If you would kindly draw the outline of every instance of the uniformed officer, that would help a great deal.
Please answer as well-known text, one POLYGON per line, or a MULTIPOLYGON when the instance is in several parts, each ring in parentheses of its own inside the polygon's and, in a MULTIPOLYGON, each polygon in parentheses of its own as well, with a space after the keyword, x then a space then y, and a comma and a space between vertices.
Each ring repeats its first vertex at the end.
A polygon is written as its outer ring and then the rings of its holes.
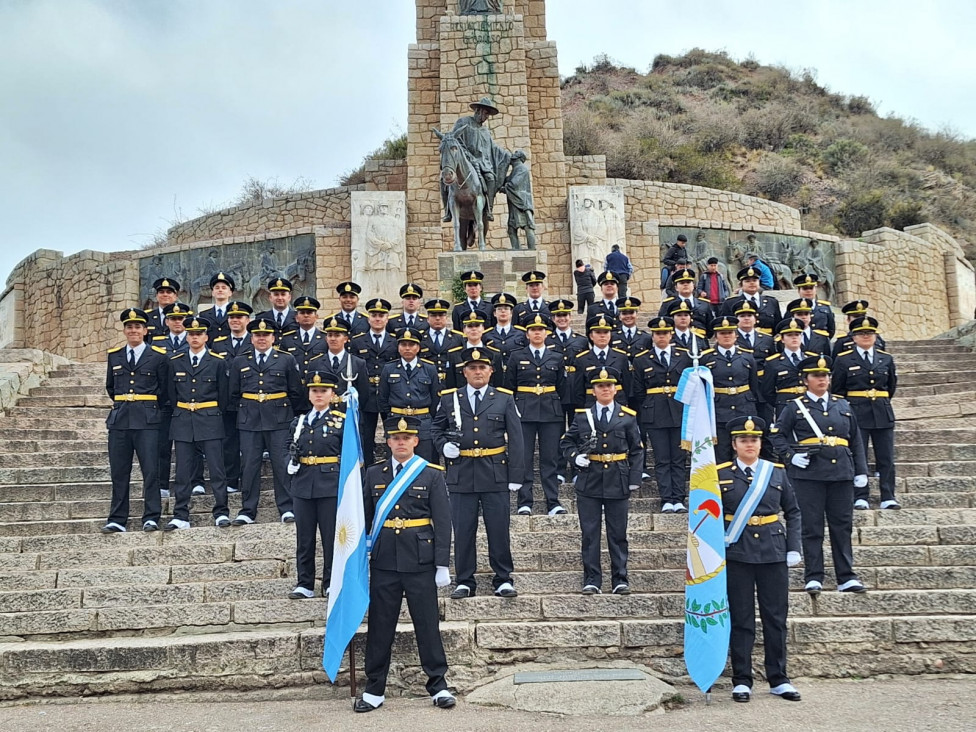
MULTIPOLYGON (((840 336, 835 340, 831 354, 835 359, 841 352, 852 349, 854 345, 853 335, 850 332, 850 325, 854 320, 865 316, 870 303, 865 300, 855 300, 844 305, 841 309, 843 314, 845 315, 848 331, 845 335, 840 336)), ((884 350, 886 346, 884 339, 877 333, 875 343, 878 348, 884 350)))
POLYGON ((168 406, 169 363, 164 350, 146 345, 148 315, 140 309, 131 307, 120 314, 127 345, 109 350, 107 360, 106 391, 114 403, 107 419, 109 461, 112 484, 112 496, 109 517, 101 533, 125 533, 128 519, 131 471, 133 454, 137 455, 143 477, 143 531, 158 531, 161 511, 161 500, 157 478, 159 432, 162 422, 162 410, 168 406))
MULTIPOLYGON (((521 419, 524 442, 524 455, 533 455, 537 439, 539 450, 539 470, 548 516, 563 514, 567 511, 559 502, 557 472, 559 457, 559 439, 563 432, 565 419, 562 406, 567 389, 564 360, 562 354, 546 345, 546 339, 553 326, 548 317, 537 312, 524 325, 528 338, 527 346, 512 353, 505 376, 505 387, 513 394, 521 419)), ((531 460, 525 460, 525 471, 518 497, 518 514, 531 515, 533 500, 534 469, 531 460)))
POLYGON ((273 347, 277 330, 272 320, 256 319, 248 324, 253 346, 251 351, 236 357, 229 367, 231 401, 237 405, 242 462, 241 480, 242 506, 232 525, 254 524, 260 495, 260 471, 263 451, 268 451, 272 468, 275 502, 283 523, 295 522, 291 498, 287 489, 287 446, 290 438, 289 427, 295 415, 294 405, 302 401, 302 387, 297 364, 293 356, 273 347))
MULTIPOLYGON (((565 420, 565 430, 571 423, 575 410, 573 387, 576 366, 575 355, 587 350, 590 344, 586 336, 573 331, 571 321, 574 305, 570 299, 560 298, 549 303, 550 311, 554 325, 554 329, 547 339, 546 344, 563 355, 567 381, 567 386, 562 398, 562 404, 565 420)), ((566 476, 571 475, 575 468, 560 457, 559 471, 556 478, 559 483, 566 483, 566 476)))
POLYGON ((717 438, 715 453, 717 462, 728 462, 732 457, 731 435, 727 426, 730 421, 744 414, 756 414, 759 393, 758 368, 752 355, 741 351, 736 344, 739 321, 735 317, 724 316, 713 320, 712 327, 716 340, 716 346, 703 355, 700 363, 712 370, 717 438))
POLYGON ((436 368, 432 363, 418 357, 422 333, 414 329, 404 328, 397 335, 398 359, 383 366, 380 379, 379 400, 379 411, 394 416, 415 416, 419 418, 417 454, 429 462, 436 462, 437 458, 431 435, 431 422, 438 403, 440 383, 436 368))
POLYGON ((581 548, 583 571, 582 595, 600 594, 602 590, 601 545, 601 516, 605 516, 607 542, 610 559, 612 593, 619 595, 630 594, 627 566, 628 554, 627 528, 630 494, 639 488, 643 469, 643 447, 636 412, 614 401, 619 375, 614 369, 602 369, 593 373, 590 382, 596 397, 594 406, 576 411, 572 425, 560 440, 560 448, 564 457, 581 469, 575 486, 577 508, 582 538, 581 548))
MULTIPOLYGON (((894 431, 895 419, 891 403, 897 387, 897 374, 894 360, 891 355, 876 347, 878 320, 867 315, 851 321, 850 329, 855 345, 837 357, 833 364, 831 384, 834 393, 847 399, 856 416, 861 437, 866 453, 869 439, 873 444, 876 468, 880 475, 881 509, 901 509, 895 497, 894 431)), ((854 509, 863 510, 868 509, 868 486, 855 487, 854 509)))
POLYGON ((296 558, 297 584, 288 596, 292 599, 314 598, 316 555, 316 532, 321 536, 323 555, 322 595, 327 595, 331 580, 342 441, 345 413, 331 406, 340 377, 332 372, 312 370, 306 378, 311 409, 298 417, 290 425, 289 450, 290 458, 287 470, 291 477, 289 487, 296 524, 296 558))
POLYGON ((171 355, 187 349, 185 329, 183 324, 186 317, 193 315, 193 310, 186 304, 178 301, 163 307, 165 332, 152 337, 152 344, 165 349, 167 353, 171 355))
POLYGON ((866 590, 854 571, 851 545, 853 489, 867 485, 867 469, 864 446, 859 434, 859 427, 849 401, 828 392, 832 360, 825 356, 813 356, 801 362, 799 368, 805 383, 805 392, 789 402, 781 409, 776 422, 770 429, 770 440, 776 453, 787 463, 790 480, 795 489, 802 516, 802 534, 806 591, 815 596, 821 592, 824 573, 823 546, 825 516, 829 532, 834 568, 839 591, 860 593, 866 590))
POLYGON ((452 313, 452 319, 453 329, 459 332, 463 331, 463 323, 470 313, 477 311, 481 313, 488 328, 493 326, 493 317, 489 302, 483 298, 483 288, 484 274, 476 270, 472 270, 461 273, 460 278, 465 287, 466 299, 455 304, 452 313))
POLYGON ((517 595, 511 575, 514 568, 510 545, 510 500, 507 493, 521 490, 526 457, 520 417, 510 390, 490 386, 493 358, 478 348, 465 350, 463 355, 465 388, 446 390, 441 397, 432 432, 437 450, 446 457, 447 478, 455 536, 455 567, 457 574, 457 587, 451 595, 452 600, 476 595, 476 536, 479 508, 483 517, 487 538, 489 564, 494 573, 492 584, 496 596, 513 598, 517 595))
POLYGON ((817 299, 817 287, 819 280, 819 275, 811 273, 803 273, 793 279, 793 283, 796 287, 800 297, 811 300, 814 305, 811 324, 814 329, 825 331, 827 339, 832 341, 836 332, 835 317, 829 300, 817 299))
POLYGON ((484 339, 486 324, 482 317, 480 312, 470 312, 465 318, 462 324, 465 338, 462 349, 452 351, 450 355, 452 368, 446 378, 446 387, 451 388, 458 388, 464 385, 465 381, 462 371, 464 364, 462 356, 465 349, 477 348, 492 358, 492 386, 501 386, 504 381, 504 373, 505 365, 502 360, 501 352, 496 348, 487 344, 484 339))
POLYGON ((640 423, 650 443, 654 457, 655 473, 663 513, 687 513, 684 503, 687 472, 685 467, 686 453, 681 447, 681 430, 683 405, 673 398, 684 369, 693 366, 688 352, 673 345, 673 320, 665 316, 651 319, 648 324, 653 340, 653 348, 635 357, 633 394, 640 399, 640 423))
POLYGON ((219 272, 212 276, 209 283, 213 300, 212 306, 205 317, 210 321, 211 326, 208 335, 208 344, 212 345, 218 337, 227 336, 230 330, 227 320, 227 310, 236 287, 233 277, 223 272, 219 272))
POLYGON ((180 283, 172 277, 163 277, 156 280, 152 285, 156 295, 157 306, 147 313, 148 320, 147 327, 147 337, 151 339, 159 335, 166 335, 170 332, 166 329, 164 307, 176 303, 180 289, 180 283))
POLYGON ((383 367, 399 358, 395 335, 387 331, 389 313, 392 307, 390 302, 381 298, 373 298, 366 303, 370 326, 369 332, 355 336, 349 344, 350 350, 354 353, 365 363, 368 386, 359 396, 360 403, 361 425, 364 459, 370 463, 375 460, 376 442, 375 435, 381 414, 384 421, 387 415, 380 410, 379 401, 380 381, 383 367))
POLYGON ((617 326, 612 333, 611 346, 616 349, 626 353, 631 364, 636 354, 648 349, 652 342, 651 336, 639 328, 637 322, 639 310, 642 303, 640 299, 633 296, 617 299, 617 305, 619 316, 617 326))
POLYGON ((597 282, 601 289, 601 299, 587 307, 587 322, 591 318, 602 315, 608 317, 616 319, 617 315, 617 309, 616 304, 620 282, 619 278, 612 272, 608 271, 604 271, 597 278, 597 282))
POLYGON ((801 347, 805 352, 828 355, 831 349, 827 331, 813 328, 812 321, 815 301, 805 298, 800 298, 790 302, 787 306, 787 316, 795 318, 804 327, 801 336, 801 347))
POLYGON ((706 338, 707 330, 695 319, 695 313, 686 301, 675 299, 670 305, 667 314, 674 322, 674 334, 673 343, 677 348, 686 350, 692 355, 696 354, 700 355, 710 347, 706 338))
POLYGON ((740 270, 737 274, 737 278, 740 284, 740 293, 726 300, 721 311, 721 315, 734 315, 741 304, 747 301, 753 305, 759 314, 757 328, 762 332, 771 336, 775 327, 781 320, 779 302, 773 297, 768 295, 760 294, 760 271, 750 266, 740 270))
POLYGON ((576 356, 575 361, 574 381, 571 385, 573 396, 573 402, 578 408, 591 406, 596 401, 589 383, 593 371, 598 372, 604 367, 614 369, 622 375, 617 385, 616 401, 626 406, 631 393, 632 379, 632 369, 626 353, 610 346, 612 331, 616 324, 615 319, 602 315, 598 315, 588 319, 586 323, 588 337, 590 341, 590 348, 576 356))
POLYGON ((293 285, 288 279, 279 277, 271 280, 267 283, 266 287, 270 294, 271 308, 256 314, 255 320, 273 321, 278 332, 276 336, 280 339, 297 328, 296 311, 291 305, 293 285))
MULTIPOLYGON (((164 307, 164 326, 167 334, 154 335, 151 342, 154 347, 162 349, 169 357, 188 349, 184 320, 194 312, 184 303, 177 301, 164 307)), ((173 452, 173 442, 169 437, 172 406, 167 400, 160 413, 161 419, 158 447, 157 481, 161 497, 167 499, 170 495, 169 487, 173 452)), ((202 462, 199 462, 194 470, 193 485, 201 485, 203 481, 203 473, 202 462)))
POLYGON ((736 344, 740 349, 753 355, 757 365, 762 366, 767 358, 777 352, 777 345, 772 336, 768 335, 757 330, 758 312, 753 304, 748 301, 743 301, 735 310, 734 314, 738 321, 737 337, 736 344))
POLYGON ((709 325, 712 318, 710 302, 695 297, 696 274, 693 269, 688 268, 678 270, 674 273, 673 279, 677 295, 663 299, 657 315, 675 317, 675 312, 686 310, 691 313, 694 329, 700 331, 699 335, 706 337, 710 336, 709 325), (676 308, 683 302, 686 307, 676 311, 676 308))
POLYGON ((336 286, 340 307, 336 312, 330 315, 327 319, 338 317, 348 325, 349 338, 369 330, 368 316, 358 310, 358 306, 362 288, 358 283, 351 281, 343 281, 336 286))
POLYGON ((726 550, 728 597, 731 623, 730 650, 734 702, 750 702, 753 684, 752 655, 755 639, 756 601, 762 622, 766 677, 772 694, 789 701, 801 701, 801 695, 790 682, 786 662, 788 595, 788 568, 800 564, 801 518, 798 502, 783 465, 759 459, 766 422, 757 416, 742 415, 728 422, 736 459, 717 465, 728 544, 726 550), (777 517, 781 511, 784 515, 786 526, 777 517))
POLYGON ((195 471, 199 469, 198 453, 203 453, 207 462, 214 499, 213 516, 216 527, 230 526, 227 498, 227 484, 224 463, 224 422, 223 415, 228 399, 228 384, 227 365, 223 356, 207 349, 208 332, 212 325, 206 318, 190 316, 184 322, 189 347, 170 358, 172 377, 169 387, 169 400, 173 408, 169 437, 175 444, 176 461, 175 500, 172 519, 163 527, 165 531, 190 528, 189 508, 195 471))
POLYGON ((445 387, 447 376, 451 371, 451 353, 462 350, 465 339, 463 335, 451 329, 448 324, 448 312, 451 304, 445 299, 431 299, 424 304, 428 314, 428 328, 423 334, 420 353, 421 358, 434 364, 437 370, 441 389, 445 387))
MULTIPOLYGON (((240 301, 232 301, 227 304, 226 317, 229 329, 228 335, 215 337, 211 350, 224 356, 226 366, 228 370, 234 358, 251 350, 251 339, 246 327, 254 310, 249 305, 240 301)), ((241 463, 239 434, 237 428, 237 404, 228 398, 226 407, 222 412, 224 427, 224 464, 228 493, 239 493, 241 463)))
POLYGON ((507 293, 498 293, 491 298, 491 302, 495 321, 494 327, 484 333, 482 337, 485 344, 489 345, 500 353, 504 371, 508 365, 511 354, 515 351, 525 347, 527 343, 525 330, 521 323, 517 325, 513 323, 513 314, 516 303, 515 298, 507 293))
POLYGON ((369 386, 369 373, 365 361, 349 351, 348 346, 350 339, 348 323, 338 316, 331 316, 322 323, 327 347, 320 357, 313 357, 310 362, 311 368, 328 370, 340 376, 339 382, 334 389, 337 397, 345 394, 350 380, 361 395, 367 394, 369 386))
POLYGON ((797 319, 791 317, 780 322, 776 329, 780 340, 781 352, 767 358, 764 365, 760 385, 763 401, 772 407, 777 416, 785 405, 807 390, 800 365, 805 359, 819 354, 804 351, 801 345, 803 326, 797 319))
POLYGON ((445 709, 453 707, 457 701, 447 688, 445 677, 448 667, 439 628, 437 588, 450 585, 451 508, 442 468, 428 462, 411 479, 411 465, 418 442, 419 419, 408 416, 392 416, 386 420, 387 443, 393 458, 370 466, 366 471, 364 486, 365 521, 376 537, 370 553, 370 597, 365 658, 366 685, 362 697, 355 702, 354 710, 361 713, 370 712, 383 705, 393 643, 404 595, 414 628, 422 668, 427 677, 426 688, 434 706, 445 709), (386 495, 398 496, 391 502, 386 495))
POLYGON ((399 294, 402 304, 402 312, 390 316, 387 323, 387 330, 394 336, 402 327, 410 327, 422 331, 427 331, 428 327, 427 318, 420 310, 423 294, 423 289, 415 283, 408 283, 400 287, 399 294))
POLYGON ((543 298, 545 286, 546 273, 534 270, 523 274, 521 279, 526 289, 526 300, 521 302, 515 307, 514 320, 517 324, 524 324, 524 321, 532 320, 537 313, 547 316, 551 316, 549 307, 543 298))
MULTIPOLYGON (((295 327, 288 332, 280 335, 277 345, 278 349, 287 352, 293 356, 303 377, 310 371, 322 367, 318 360, 328 349, 326 334, 316 327, 320 302, 311 296, 303 296, 296 299, 293 304, 295 312, 295 327)), ((303 395, 302 400, 294 406, 303 413, 312 407, 306 395, 303 395)))

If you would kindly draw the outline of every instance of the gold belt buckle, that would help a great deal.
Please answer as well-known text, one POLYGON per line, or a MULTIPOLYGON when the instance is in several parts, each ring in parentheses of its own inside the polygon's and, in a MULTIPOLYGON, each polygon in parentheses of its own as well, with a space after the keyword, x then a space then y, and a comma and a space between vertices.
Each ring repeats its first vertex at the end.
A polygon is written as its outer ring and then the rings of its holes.
POLYGON ((761 521, 760 517, 756 516, 751 516, 748 521, 748 525, 756 526, 761 524, 761 521))
POLYGON ((872 399, 875 399, 876 392, 876 388, 871 388, 871 389, 867 391, 867 396, 872 399))
POLYGON ((188 406, 188 408, 191 412, 195 412, 196 411, 198 407, 196 403, 195 402, 191 402, 188 406))
POLYGON ((599 454, 598 457, 600 462, 609 462, 609 459, 610 455, 608 454, 599 454))
POLYGON ((543 385, 539 384, 538 383, 535 387, 535 392, 538 396, 539 395, 543 394, 543 385))
POLYGON ((824 444, 831 447, 836 446, 836 442, 837 438, 834 436, 830 436, 822 439, 824 444))
POLYGON ((375 376, 373 377, 369 377, 369 382, 374 384, 378 384, 380 380, 380 376, 375 376))
POLYGON ((404 519, 398 517, 393 520, 394 528, 399 529, 404 528, 405 523, 404 519))
POLYGON ((666 387, 663 387, 665 395, 666 394, 671 394, 675 392, 675 387, 668 386, 664 386, 666 387))
POLYGON ((123 397, 124 401, 128 401, 130 402, 135 401, 135 394, 130 393, 123 395, 123 397))
POLYGON ((477 457, 479 458, 482 456, 483 448, 477 447, 478 448, 473 448, 471 451, 473 457, 477 457))
POLYGON ((415 412, 416 411, 414 407, 405 407, 403 411, 405 415, 410 416, 414 416, 415 412))
POLYGON ((738 387, 734 386, 730 386, 732 387, 728 387, 728 394, 731 395, 736 395, 738 387))
POLYGON ((266 399, 266 394, 262 393, 261 393, 257 395, 257 400, 259 403, 263 403, 266 399))

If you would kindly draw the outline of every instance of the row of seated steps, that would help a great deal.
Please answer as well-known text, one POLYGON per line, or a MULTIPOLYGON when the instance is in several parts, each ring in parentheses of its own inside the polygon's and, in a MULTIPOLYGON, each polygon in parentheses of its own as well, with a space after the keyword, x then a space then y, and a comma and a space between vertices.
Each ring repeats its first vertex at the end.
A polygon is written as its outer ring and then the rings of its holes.
MULTIPOLYGON (((325 599, 290 601, 286 596, 294 584, 294 526, 279 524, 266 474, 257 525, 219 529, 211 526, 211 496, 195 497, 190 531, 99 535, 110 496, 104 420, 109 403, 103 394, 103 365, 74 365, 57 371, 0 420, 0 631, 0 699, 183 689, 243 689, 324 683, 320 666, 325 599)), ((839 677, 895 673, 976 672, 972 611, 976 596, 976 355, 948 340, 890 344, 901 372, 896 408, 899 511, 855 512, 854 557, 869 594, 858 596, 826 591, 815 601, 802 592, 801 569, 791 570, 790 663, 794 676, 839 677)), ((683 575, 687 516, 660 514, 655 484, 648 480, 632 503, 629 531, 632 596, 580 596, 579 532, 571 485, 562 486, 567 516, 512 516, 512 538, 519 598, 505 600, 484 594, 491 585, 487 573, 478 578, 481 595, 457 602, 441 597, 443 631, 454 685, 464 692, 489 675, 518 663, 539 662, 578 667, 624 659, 645 665, 666 677, 682 677, 683 575)), ((394 656, 390 692, 421 689, 413 633, 405 610, 394 656)), ((142 508, 136 474, 130 528, 135 528, 142 508)), ((487 572, 484 536, 479 537, 481 572, 487 572)), ((173 501, 164 499, 164 521, 173 501)), ((241 498, 231 496, 232 512, 241 498)))

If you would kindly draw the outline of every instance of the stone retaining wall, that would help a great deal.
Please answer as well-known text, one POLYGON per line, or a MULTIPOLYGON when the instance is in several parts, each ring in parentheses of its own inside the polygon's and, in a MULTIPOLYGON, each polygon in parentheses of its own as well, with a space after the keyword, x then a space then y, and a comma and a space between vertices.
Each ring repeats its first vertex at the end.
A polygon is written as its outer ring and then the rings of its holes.
POLYGON ((19 398, 28 395, 31 389, 40 386, 51 371, 70 362, 62 357, 36 349, 0 349, 0 411, 5 411, 14 406, 19 398))

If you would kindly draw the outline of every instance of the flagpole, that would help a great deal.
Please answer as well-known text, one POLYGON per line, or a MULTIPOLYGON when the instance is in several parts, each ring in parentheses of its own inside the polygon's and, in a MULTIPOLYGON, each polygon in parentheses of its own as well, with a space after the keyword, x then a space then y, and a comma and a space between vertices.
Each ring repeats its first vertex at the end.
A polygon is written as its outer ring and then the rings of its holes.
POLYGON ((355 656, 354 650, 355 644, 355 636, 351 642, 350 642, 348 650, 349 650, 350 695, 354 706, 357 696, 356 673, 355 656))

